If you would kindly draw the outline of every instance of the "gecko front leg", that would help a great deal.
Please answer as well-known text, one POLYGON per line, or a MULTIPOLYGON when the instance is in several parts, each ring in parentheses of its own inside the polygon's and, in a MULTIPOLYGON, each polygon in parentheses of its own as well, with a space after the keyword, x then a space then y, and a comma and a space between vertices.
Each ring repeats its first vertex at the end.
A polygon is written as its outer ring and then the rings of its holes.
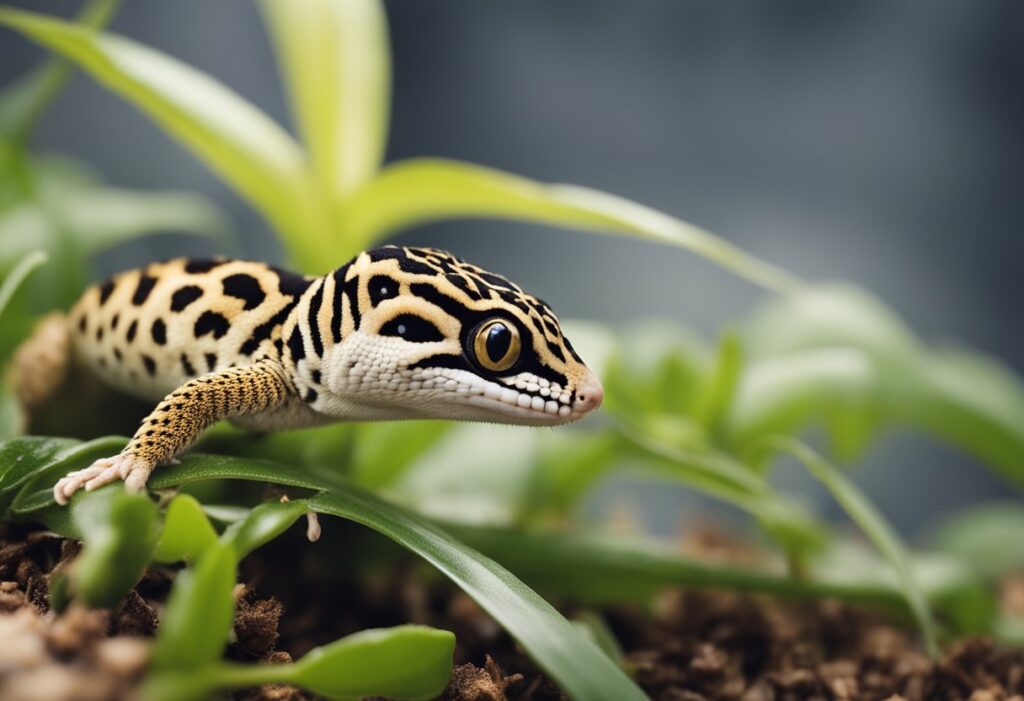
POLYGON ((159 465, 168 463, 180 452, 194 444, 204 430, 221 419, 262 413, 282 406, 294 393, 286 379, 284 369, 275 361, 262 361, 250 366, 225 369, 191 380, 168 395, 144 421, 126 447, 116 456, 97 460, 89 467, 69 474, 56 484, 53 491, 56 502, 63 505, 81 488, 91 491, 119 479, 124 480, 126 488, 135 491, 143 490, 150 474, 159 465))

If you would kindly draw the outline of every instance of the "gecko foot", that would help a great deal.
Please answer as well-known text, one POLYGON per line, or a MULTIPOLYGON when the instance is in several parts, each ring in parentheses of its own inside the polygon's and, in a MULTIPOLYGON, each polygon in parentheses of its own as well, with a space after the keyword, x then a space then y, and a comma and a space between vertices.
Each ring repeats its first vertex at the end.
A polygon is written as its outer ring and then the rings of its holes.
POLYGON ((116 456, 96 460, 91 466, 71 473, 58 481, 53 490, 55 501, 61 505, 66 505, 75 492, 84 487, 86 491, 92 491, 119 479, 123 480, 128 491, 142 491, 154 466, 147 461, 136 456, 120 454, 116 456))

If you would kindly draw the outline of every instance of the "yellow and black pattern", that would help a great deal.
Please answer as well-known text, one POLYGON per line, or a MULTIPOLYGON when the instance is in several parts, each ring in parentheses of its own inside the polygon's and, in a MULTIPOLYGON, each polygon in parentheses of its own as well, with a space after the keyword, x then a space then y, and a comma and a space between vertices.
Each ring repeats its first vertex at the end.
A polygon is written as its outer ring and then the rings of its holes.
MULTIPOLYGON (((296 275, 262 263, 223 259, 175 259, 119 274, 87 290, 65 320, 73 361, 116 388, 144 398, 163 399, 121 454, 66 477, 54 490, 62 503, 81 487, 94 488, 117 478, 141 489, 150 471, 192 444, 210 423, 226 418, 252 429, 269 430, 302 427, 332 421, 432 418, 540 425, 551 425, 576 420, 601 404, 601 386, 570 345, 549 306, 508 280, 436 249, 389 246, 365 252, 332 273, 319 278, 296 275)), ((40 329, 52 335, 54 320, 40 329)))

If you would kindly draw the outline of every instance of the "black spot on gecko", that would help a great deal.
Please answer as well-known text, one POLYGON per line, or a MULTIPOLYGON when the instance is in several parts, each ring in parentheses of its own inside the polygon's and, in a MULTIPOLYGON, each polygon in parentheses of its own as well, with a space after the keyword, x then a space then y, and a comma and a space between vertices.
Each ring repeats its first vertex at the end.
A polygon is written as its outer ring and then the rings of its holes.
POLYGON ((133 320, 129 326, 127 331, 126 338, 129 343, 133 341, 137 331, 137 320, 133 320))
POLYGON ((311 298, 308 313, 308 326, 313 346, 314 352, 317 357, 322 357, 323 353, 323 342, 321 337, 318 319, 319 312, 322 305, 326 283, 319 281, 319 287, 311 298))
POLYGON ((205 311, 197 320, 194 326, 194 333, 197 338, 212 332, 214 338, 219 339, 227 333, 230 325, 228 319, 218 313, 210 311, 205 311))
POLYGON ((115 289, 115 283, 113 279, 108 279, 100 286, 99 293, 99 305, 102 306, 107 300, 115 289))
POLYGON ((78 328, 81 333, 85 333, 87 326, 87 319, 85 314, 83 313, 79 320, 78 324, 78 328))
POLYGON ((297 364, 301 360, 305 357, 305 352, 303 340, 298 326, 296 324, 288 340, 288 346, 293 362, 297 364))
POLYGON ((182 353, 180 357, 180 361, 184 372, 186 376, 190 377, 194 377, 197 373, 194 367, 185 353, 182 353))
POLYGON ((294 297, 299 296, 306 291, 313 281, 301 275, 287 271, 281 269, 273 266, 267 267, 278 276, 279 282, 278 286, 280 293, 294 297))
POLYGON ((227 261, 223 259, 190 259, 185 264, 184 269, 185 273, 194 274, 206 273, 218 266, 225 264, 227 261))
POLYGON ((262 341, 269 338, 276 327, 283 323, 297 303, 294 300, 287 304, 268 320, 257 327, 239 349, 240 354, 250 355, 256 351, 262 341))
POLYGON ((222 280, 224 294, 244 300, 244 310, 250 310, 255 308, 264 301, 266 296, 257 279, 250 275, 239 273, 227 277, 222 280))
POLYGON ((156 364, 153 358, 147 355, 143 354, 142 359, 144 365, 147 372, 150 376, 154 376, 156 371, 156 364))
POLYGON ((313 383, 317 384, 321 384, 321 379, 322 375, 320 370, 314 370, 311 372, 311 376, 313 383))
POLYGON ((307 403, 311 403, 317 400, 318 394, 315 389, 309 388, 304 398, 307 403))
POLYGON ((336 270, 333 274, 333 279, 334 283, 331 326, 333 343, 338 344, 341 340, 341 333, 343 322, 343 299, 345 287, 344 282, 350 264, 346 264, 336 270))
POLYGON ((140 306, 146 301, 153 289, 157 281, 153 276, 142 275, 139 280, 131 301, 133 305, 140 306))
POLYGON ((375 275, 368 281, 368 290, 371 303, 374 307, 378 306, 382 301, 396 297, 399 291, 399 283, 392 278, 386 275, 375 275))
POLYGON ((157 318, 153 323, 151 329, 151 334, 154 342, 159 345, 165 345, 167 340, 166 333, 166 326, 162 319, 157 318))
POLYGON ((119 322, 119 313, 115 313, 112 317, 110 327, 112 331, 116 330, 118 326, 119 322))
POLYGON ((117 361, 120 362, 122 361, 123 357, 121 350, 119 348, 115 347, 113 350, 114 356, 117 361))
POLYGON ((98 325, 96 331, 96 339, 97 341, 101 341, 103 339, 104 335, 104 330, 102 326, 103 325, 98 325))
POLYGON ((172 294, 171 303, 171 311, 176 312, 180 312, 204 294, 200 287, 193 285, 187 285, 177 290, 172 294))
POLYGON ((216 365, 216 355, 212 353, 206 353, 204 356, 207 365, 208 371, 213 371, 216 365))

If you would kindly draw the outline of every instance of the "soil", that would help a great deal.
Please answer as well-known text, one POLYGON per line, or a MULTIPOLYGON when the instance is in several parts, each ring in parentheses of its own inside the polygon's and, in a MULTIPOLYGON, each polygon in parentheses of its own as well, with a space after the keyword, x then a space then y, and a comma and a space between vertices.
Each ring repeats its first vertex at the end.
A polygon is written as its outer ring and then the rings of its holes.
MULTIPOLYGON (((877 613, 835 602, 787 602, 750 595, 676 590, 665 592, 650 608, 619 606, 599 611, 624 650, 623 666, 655 701, 787 701, 791 700, 1024 701, 1024 650, 1000 649, 984 638, 970 638, 953 644, 936 663, 926 658, 913 634, 877 613)), ((456 667, 443 701, 554 701, 564 698, 476 603, 425 568, 357 529, 333 522, 324 540, 312 546, 297 538, 282 537, 246 560, 241 568, 233 640, 226 655, 237 660, 285 662, 315 646, 362 628, 417 622, 453 630, 457 635, 456 667), (339 561, 337 553, 369 553, 373 559, 339 561)), ((55 574, 66 568, 78 551, 78 545, 43 532, 11 529, 0 538, 0 697, 6 701, 132 699, 145 669, 151 640, 174 576, 173 568, 151 570, 119 607, 113 610, 89 610, 73 605, 59 614, 50 611, 49 590, 55 574)), ((314 698, 292 687, 270 686, 234 693, 236 701, 305 700, 314 698)), ((1008 606, 1020 606, 1021 579, 1006 584, 1008 606)), ((579 612, 567 603, 560 608, 570 615, 579 612)))

